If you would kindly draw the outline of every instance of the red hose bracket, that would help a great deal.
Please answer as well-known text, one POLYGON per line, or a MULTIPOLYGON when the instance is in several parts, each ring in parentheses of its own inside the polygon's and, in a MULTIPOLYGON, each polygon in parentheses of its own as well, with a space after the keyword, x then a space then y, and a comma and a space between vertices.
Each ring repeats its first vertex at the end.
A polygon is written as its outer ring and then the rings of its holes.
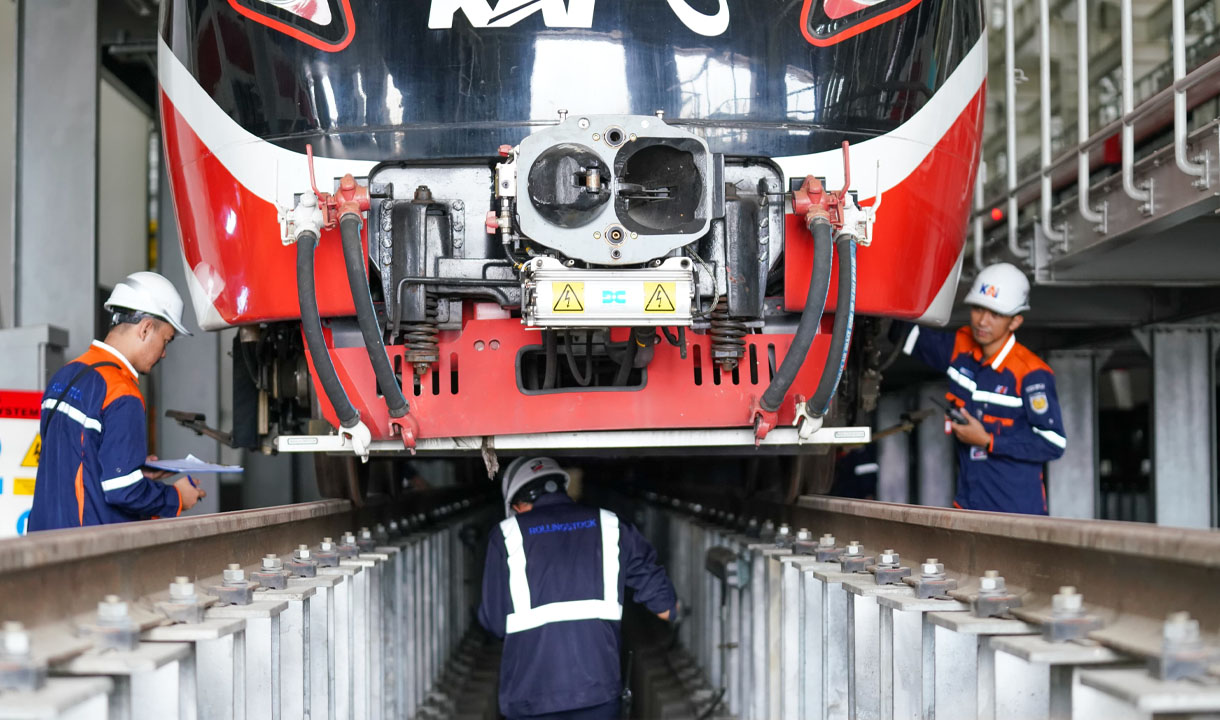
POLYGON ((806 223, 810 225, 816 217, 822 217, 828 220, 837 232, 844 228, 844 208, 845 200, 850 184, 849 143, 845 140, 842 145, 844 162, 844 187, 838 193, 827 191, 820 179, 809 174, 800 188, 793 192, 792 203, 795 214, 806 216, 806 223))
POLYGON ((755 441, 756 449, 769 432, 779 424, 778 416, 778 412, 767 411, 761 407, 759 398, 756 397, 751 399, 751 414, 753 418, 753 422, 755 441))
POLYGON ((392 434, 396 429, 403 442, 404 448, 408 450, 412 455, 416 454, 416 445, 420 430, 418 421, 414 415, 410 413, 398 418, 391 417, 389 420, 392 434))

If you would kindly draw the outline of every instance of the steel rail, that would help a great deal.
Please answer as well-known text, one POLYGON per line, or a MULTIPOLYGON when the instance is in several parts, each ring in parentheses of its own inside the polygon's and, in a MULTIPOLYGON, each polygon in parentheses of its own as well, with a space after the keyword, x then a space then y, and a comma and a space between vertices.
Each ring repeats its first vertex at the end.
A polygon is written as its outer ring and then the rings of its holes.
POLYGON ((219 574, 229 563, 255 566, 267 552, 288 556, 300 544, 316 545, 321 538, 409 515, 425 513, 464 497, 478 498, 484 489, 473 490, 449 489, 417 495, 408 502, 389 501, 357 509, 348 500, 326 500, 262 509, 42 532, 0 541, 0 598, 4 598, 0 619, 19 621, 31 626, 60 621, 92 609, 101 596, 114 592, 133 599, 162 593, 175 576, 202 578, 219 574))

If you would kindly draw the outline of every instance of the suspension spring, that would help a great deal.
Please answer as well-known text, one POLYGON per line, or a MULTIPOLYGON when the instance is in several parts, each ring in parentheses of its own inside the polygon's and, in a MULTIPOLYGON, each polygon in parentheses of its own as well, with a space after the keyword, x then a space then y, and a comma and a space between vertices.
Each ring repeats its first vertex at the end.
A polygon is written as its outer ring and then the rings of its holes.
POLYGON ((712 339, 712 357, 726 372, 734 370, 745 353, 747 328, 744 322, 733 318, 729 313, 727 298, 722 297, 711 313, 709 334, 712 339))
POLYGON ((403 323, 404 343, 406 350, 406 362, 413 364, 415 375, 424 376, 431 366, 439 360, 437 314, 438 316, 438 302, 435 296, 428 294, 425 301, 426 320, 419 322, 411 322, 403 323))

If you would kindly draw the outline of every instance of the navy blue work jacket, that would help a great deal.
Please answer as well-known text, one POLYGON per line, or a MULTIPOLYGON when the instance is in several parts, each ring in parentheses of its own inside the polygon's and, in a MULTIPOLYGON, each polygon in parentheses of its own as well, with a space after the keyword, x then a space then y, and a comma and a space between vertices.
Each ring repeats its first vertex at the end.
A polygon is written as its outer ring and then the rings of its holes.
POLYGON ((483 627, 505 641, 500 674, 499 703, 502 714, 513 717, 563 712, 612 702, 621 694, 620 643, 621 615, 625 586, 634 589, 634 600, 654 613, 675 612, 676 593, 663 568, 657 564, 655 550, 631 524, 619 520, 613 513, 576 504, 565 493, 550 493, 539 498, 531 511, 506 520, 490 535, 478 618, 483 627))
POLYGON ((1041 359, 1011 336, 993 358, 986 358, 967 326, 952 333, 913 326, 903 340, 905 353, 948 375, 950 383, 946 398, 980 420, 993 439, 986 449, 956 442, 960 469, 954 505, 967 509, 1047 515, 1046 495, 1042 474, 1043 464, 1063 455, 1067 442, 1052 370, 1041 359))

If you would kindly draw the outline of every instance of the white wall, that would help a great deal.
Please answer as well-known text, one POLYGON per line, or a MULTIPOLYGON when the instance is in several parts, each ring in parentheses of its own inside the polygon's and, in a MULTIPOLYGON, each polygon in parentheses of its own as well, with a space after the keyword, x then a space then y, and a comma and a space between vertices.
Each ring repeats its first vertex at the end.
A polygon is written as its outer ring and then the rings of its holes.
POLYGON ((13 323, 14 277, 13 233, 14 229, 13 206, 14 197, 13 178, 15 169, 16 59, 16 34, 17 14, 15 0, 0 0, 0 328, 11 327, 13 323))
POLYGON ((147 187, 149 179, 148 145, 152 126, 151 118, 104 79, 99 84, 99 108, 98 233, 98 284, 106 289, 112 287, 133 271, 148 269, 148 202, 147 187))

